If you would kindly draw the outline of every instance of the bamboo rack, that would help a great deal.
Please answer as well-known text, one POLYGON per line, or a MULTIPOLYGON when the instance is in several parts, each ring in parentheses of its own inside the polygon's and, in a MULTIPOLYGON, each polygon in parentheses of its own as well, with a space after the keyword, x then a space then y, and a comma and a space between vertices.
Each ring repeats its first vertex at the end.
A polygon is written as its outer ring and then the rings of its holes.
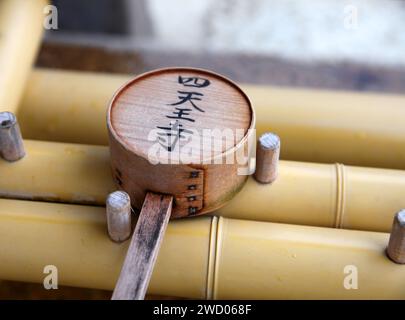
MULTIPOLYGON (((263 185, 250 178, 240 193, 224 207, 215 213, 226 217, 244 219, 341 228, 389 232, 394 214, 405 206, 405 172, 398 170, 379 169, 345 166, 338 164, 333 165, 286 161, 280 161, 278 178, 272 185, 263 185)), ((29 199, 84 204, 105 205, 106 196, 116 188, 111 174, 108 147, 97 146, 25 140, 26 157, 15 163, 0 161, 0 196, 11 198, 29 199)))
MULTIPOLYGON (((333 163, 337 162, 353 165, 399 169, 405 169, 405 128, 404 124, 405 114, 405 96, 397 95, 342 92, 295 89, 285 89, 273 87, 243 85, 242 87, 251 99, 257 114, 256 126, 258 135, 269 130, 279 135, 283 144, 281 151, 281 159, 333 163)), ((107 105, 115 90, 130 78, 128 75, 118 75, 38 69, 30 75, 29 84, 22 102, 19 115, 23 133, 26 138, 55 141, 106 145, 108 143, 105 119, 107 105)))
MULTIPOLYGON (((393 215, 405 205, 405 171, 376 169, 327 164, 281 161, 278 179, 271 185, 262 185, 250 179, 237 197, 216 213, 224 217, 211 216, 170 222, 149 289, 150 294, 207 299, 404 299, 405 268, 387 259, 385 252, 389 236, 385 233, 333 229, 321 227, 390 231, 393 215), (359 286, 357 290, 348 290, 344 288, 345 267, 354 265, 358 268, 359 286), (314 227, 252 221, 269 221, 321 226, 314 227)), ((104 205, 107 195, 116 188, 111 176, 105 123, 106 106, 114 91, 129 79, 129 75, 113 75, 37 69, 29 74, 43 30, 45 0, 2 0, 0 6, 0 111, 17 112, 25 138, 94 144, 98 146, 25 140, 27 157, 13 163, 0 161, 0 196, 13 199, 0 199, 0 279, 42 283, 46 264, 58 267, 59 283, 63 285, 112 290, 116 281, 130 242, 114 243, 108 238, 104 205), (42 200, 37 202, 16 199, 42 200)), ((405 169, 405 125, 405 96, 292 89, 244 85, 257 112, 257 134, 271 130, 280 136, 283 143, 282 158, 306 161, 331 162, 399 169, 405 169)))

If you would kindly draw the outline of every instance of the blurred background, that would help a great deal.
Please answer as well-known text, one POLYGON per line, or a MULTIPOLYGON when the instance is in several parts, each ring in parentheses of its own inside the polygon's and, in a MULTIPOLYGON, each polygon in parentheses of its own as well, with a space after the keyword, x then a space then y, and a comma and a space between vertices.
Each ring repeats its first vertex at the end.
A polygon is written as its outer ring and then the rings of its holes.
POLYGON ((47 32, 38 62, 39 66, 126 73, 137 73, 159 67, 178 65, 210 68, 226 75, 237 81, 262 84, 376 91, 405 92, 405 1, 399 0, 209 0, 202 1, 195 0, 53 0, 58 12, 58 29, 47 32))

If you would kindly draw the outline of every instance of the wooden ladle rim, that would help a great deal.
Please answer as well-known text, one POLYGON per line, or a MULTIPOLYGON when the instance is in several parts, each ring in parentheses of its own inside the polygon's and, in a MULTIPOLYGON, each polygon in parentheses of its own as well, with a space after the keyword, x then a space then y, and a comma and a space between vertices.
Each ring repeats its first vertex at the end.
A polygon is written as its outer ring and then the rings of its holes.
POLYGON ((107 125, 110 132, 125 150, 136 154, 140 154, 135 147, 126 143, 118 134, 115 130, 114 126, 112 125, 111 116, 112 109, 115 102, 124 91, 134 83, 140 80, 151 76, 152 75, 169 71, 189 72, 192 71, 197 72, 216 77, 228 83, 240 93, 247 103, 250 110, 251 118, 250 124, 243 138, 231 148, 222 153, 204 160, 204 162, 211 163, 215 163, 215 160, 221 158, 225 157, 229 154, 233 154, 239 149, 241 145, 245 144, 251 134, 251 130, 255 128, 255 113, 249 98, 239 86, 234 82, 226 77, 206 69, 186 67, 170 67, 166 68, 162 68, 143 73, 126 82, 114 93, 108 105, 107 114, 107 125))

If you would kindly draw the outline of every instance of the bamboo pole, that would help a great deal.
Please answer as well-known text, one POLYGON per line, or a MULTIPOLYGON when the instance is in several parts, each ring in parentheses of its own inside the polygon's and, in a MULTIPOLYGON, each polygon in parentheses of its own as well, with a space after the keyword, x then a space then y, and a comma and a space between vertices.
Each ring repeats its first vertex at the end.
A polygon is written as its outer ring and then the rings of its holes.
POLYGON ((35 200, 65 202, 87 204, 104 205, 108 194, 117 190, 111 177, 109 155, 107 147, 33 141, 25 140, 26 157, 18 161, 11 163, 4 161, 0 161, 0 196, 10 198, 17 198, 35 200))
MULTIPOLYGON (((404 299, 405 268, 391 261, 385 254, 389 234, 288 225, 207 217, 184 219, 170 222, 158 257, 149 288, 149 294, 155 294, 203 299, 207 298, 226 299, 404 299), (352 284, 358 276, 357 290, 350 290, 346 283, 349 276, 352 284)), ((58 284, 62 285, 106 289, 113 289, 126 253, 129 241, 121 244, 114 243, 108 238, 104 208, 0 199, 0 279, 43 283, 45 265, 54 265, 58 270, 58 284)))
MULTIPOLYGON (((280 161, 278 179, 271 185, 261 184, 250 178, 235 198, 216 213, 223 216, 233 218, 330 227, 390 232, 394 214, 405 207, 405 171, 368 168, 286 161, 280 161)), ((15 163, 0 161, 0 197, 28 199, 99 205, 105 205, 106 197, 116 189, 110 168, 108 147, 24 140, 27 156, 15 163)))
POLYGON ((31 75, 26 91, 19 109, 19 118, 23 136, 29 139, 102 145, 108 145, 108 140, 106 121, 107 105, 117 89, 131 77, 124 76, 66 71, 36 69, 31 75))
POLYGON ((0 3, 0 111, 7 111, 15 113, 27 81, 31 68, 36 56, 43 30, 42 22, 44 18, 43 9, 49 2, 45 0, 2 0, 0 3))
MULTIPOLYGON (((350 165, 405 169, 405 124, 405 96, 397 95, 325 91, 244 85, 242 87, 250 97, 257 114, 257 136, 265 132, 270 131, 278 135, 283 143, 281 159, 332 163, 339 162, 350 165)), ((31 75, 21 106, 20 118, 24 137, 34 139, 106 145, 108 141, 105 120, 106 109, 108 102, 117 88, 129 79, 130 75, 118 75, 37 69, 31 75)))

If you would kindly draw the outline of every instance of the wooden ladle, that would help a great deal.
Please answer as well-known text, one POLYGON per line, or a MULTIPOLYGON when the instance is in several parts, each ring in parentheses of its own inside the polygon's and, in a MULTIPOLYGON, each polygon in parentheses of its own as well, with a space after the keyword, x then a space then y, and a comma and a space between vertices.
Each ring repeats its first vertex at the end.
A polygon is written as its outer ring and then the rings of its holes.
POLYGON ((255 140, 254 130, 255 118, 249 99, 236 84, 224 77, 206 70, 186 68, 169 68, 154 71, 140 75, 123 86, 114 96, 108 109, 107 120, 109 135, 112 171, 118 188, 126 192, 130 197, 132 207, 141 209, 140 214, 119 279, 113 294, 113 299, 143 299, 145 295, 160 245, 169 219, 195 216, 211 212, 224 205, 242 188, 251 171, 249 159, 255 140))

